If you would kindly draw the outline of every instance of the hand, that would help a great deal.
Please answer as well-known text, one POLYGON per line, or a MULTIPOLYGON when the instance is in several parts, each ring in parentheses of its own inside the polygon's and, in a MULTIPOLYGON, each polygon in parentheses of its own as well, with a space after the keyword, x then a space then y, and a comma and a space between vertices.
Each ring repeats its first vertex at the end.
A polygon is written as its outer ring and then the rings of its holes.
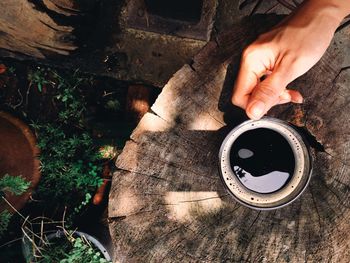
POLYGON ((259 119, 272 107, 278 104, 291 102, 298 103, 302 103, 303 97, 298 91, 286 89, 287 85, 295 79, 306 72, 319 61, 329 45, 336 29, 342 20, 350 11, 350 1, 346 0, 311 0, 306 2, 295 12, 270 31, 259 36, 258 39, 246 48, 243 53, 239 72, 235 84, 232 99, 232 103, 246 110, 248 117, 252 119, 259 119), (265 76, 264 80, 260 79, 265 76))

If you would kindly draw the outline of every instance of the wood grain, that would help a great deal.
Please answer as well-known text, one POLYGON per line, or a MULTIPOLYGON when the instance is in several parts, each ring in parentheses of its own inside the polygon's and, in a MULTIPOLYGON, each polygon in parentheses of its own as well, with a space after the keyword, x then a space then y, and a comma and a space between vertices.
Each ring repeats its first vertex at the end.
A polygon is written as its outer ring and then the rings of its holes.
POLYGON ((116 262, 348 262, 350 258, 349 191, 349 161, 350 123, 348 116, 350 112, 349 65, 345 65, 345 53, 349 44, 349 31, 343 30, 337 33, 331 46, 321 61, 306 74, 291 84, 302 92, 306 99, 302 106, 287 105, 275 108, 270 115, 304 126, 325 146, 325 152, 314 151, 314 169, 312 181, 302 197, 289 206, 278 210, 260 212, 243 207, 230 198, 221 183, 218 171, 218 150, 223 139, 232 126, 241 120, 242 112, 229 105, 229 96, 242 49, 260 33, 275 24, 280 18, 261 16, 250 20, 244 21, 206 45, 190 64, 183 66, 168 82, 149 113, 145 115, 131 136, 117 162, 118 171, 114 173, 109 205, 110 229, 114 244, 116 262))
MULTIPOLYGON (((69 14, 68 9, 61 9, 52 1, 47 0, 43 1, 13 0, 2 0, 0 3, 1 16, 0 14, 0 48, 10 52, 16 57, 16 54, 21 54, 23 56, 45 59, 47 53, 59 55, 69 55, 76 47, 72 40, 73 27, 62 25, 49 16, 50 12, 54 12, 58 15, 65 15, 69 14)), ((73 2, 71 1, 65 0, 65 2, 73 2)))

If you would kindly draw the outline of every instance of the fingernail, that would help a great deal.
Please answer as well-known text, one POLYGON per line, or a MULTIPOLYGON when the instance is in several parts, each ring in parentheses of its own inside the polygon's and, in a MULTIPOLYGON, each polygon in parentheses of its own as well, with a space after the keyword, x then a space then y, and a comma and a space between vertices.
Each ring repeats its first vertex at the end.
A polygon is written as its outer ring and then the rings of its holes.
POLYGON ((260 101, 254 101, 249 108, 248 111, 253 118, 256 119, 260 119, 263 115, 265 112, 265 108, 266 106, 264 102, 260 101))
POLYGON ((285 92, 281 94, 280 97, 281 100, 290 101, 291 99, 291 95, 289 93, 285 92))
POLYGON ((299 103, 300 104, 304 102, 304 100, 301 96, 301 98, 298 98, 296 103, 299 103))

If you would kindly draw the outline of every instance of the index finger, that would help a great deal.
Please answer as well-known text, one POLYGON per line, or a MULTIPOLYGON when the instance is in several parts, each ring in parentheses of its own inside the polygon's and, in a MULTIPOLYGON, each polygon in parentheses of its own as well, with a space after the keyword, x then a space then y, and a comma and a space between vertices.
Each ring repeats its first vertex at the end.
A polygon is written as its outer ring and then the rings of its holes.
POLYGON ((242 58, 240 67, 239 72, 234 85, 233 92, 231 100, 233 104, 242 108, 245 109, 248 103, 250 95, 259 82, 261 77, 266 73, 267 69, 265 65, 256 57, 252 55, 243 55, 242 58))

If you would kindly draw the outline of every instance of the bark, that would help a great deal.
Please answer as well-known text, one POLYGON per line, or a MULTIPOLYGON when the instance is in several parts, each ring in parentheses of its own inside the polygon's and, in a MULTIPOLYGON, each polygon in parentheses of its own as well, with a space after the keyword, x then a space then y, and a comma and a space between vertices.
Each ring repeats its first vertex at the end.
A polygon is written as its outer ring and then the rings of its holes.
POLYGON ((39 58, 43 59, 49 53, 63 55, 67 55, 77 48, 72 40, 73 27, 62 25, 48 15, 52 12, 63 16, 72 14, 66 9, 60 9, 58 5, 55 5, 55 1, 51 1, 47 0, 43 1, 14 0, 2 0, 0 3, 0 10, 2 10, 0 17, 0 49, 16 54, 20 54, 29 57, 39 58))

